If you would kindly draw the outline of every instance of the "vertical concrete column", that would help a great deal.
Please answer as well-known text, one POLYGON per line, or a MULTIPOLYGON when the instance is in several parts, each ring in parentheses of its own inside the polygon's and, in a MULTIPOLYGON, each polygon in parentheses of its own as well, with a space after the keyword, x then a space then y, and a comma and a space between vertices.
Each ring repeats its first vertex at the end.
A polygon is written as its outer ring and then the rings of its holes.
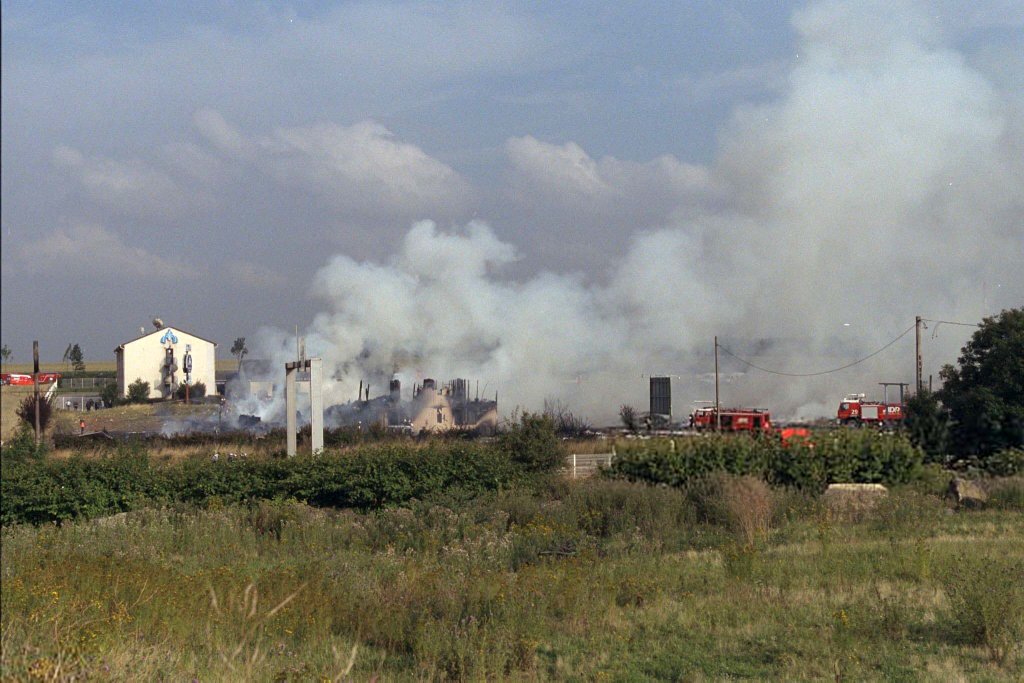
POLYGON ((322 358, 313 358, 308 360, 310 373, 311 428, 311 448, 314 455, 318 454, 323 451, 323 433, 324 429, 323 420, 322 375, 322 358))
POLYGON ((296 455, 297 449, 297 439, 296 430, 297 426, 296 411, 297 404, 296 395, 296 375, 297 369, 294 364, 288 363, 286 366, 286 379, 285 388, 286 410, 287 456, 291 457, 296 455))

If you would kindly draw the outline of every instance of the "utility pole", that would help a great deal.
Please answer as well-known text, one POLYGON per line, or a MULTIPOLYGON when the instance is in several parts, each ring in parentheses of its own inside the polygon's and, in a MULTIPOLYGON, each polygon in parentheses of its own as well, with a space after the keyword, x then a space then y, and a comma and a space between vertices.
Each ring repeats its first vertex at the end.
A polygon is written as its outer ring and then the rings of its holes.
POLYGON ((916 395, 920 395, 923 389, 922 378, 923 367, 921 349, 921 335, 922 317, 918 315, 915 320, 916 354, 916 395))
POLYGON ((34 414, 35 442, 37 446, 41 443, 40 400, 39 389, 39 346, 37 340, 33 342, 33 379, 35 407, 34 414))
POLYGON ((715 401, 716 423, 716 431, 721 432, 721 421, 719 395, 719 372, 718 349, 717 334, 714 338, 715 375, 715 401))

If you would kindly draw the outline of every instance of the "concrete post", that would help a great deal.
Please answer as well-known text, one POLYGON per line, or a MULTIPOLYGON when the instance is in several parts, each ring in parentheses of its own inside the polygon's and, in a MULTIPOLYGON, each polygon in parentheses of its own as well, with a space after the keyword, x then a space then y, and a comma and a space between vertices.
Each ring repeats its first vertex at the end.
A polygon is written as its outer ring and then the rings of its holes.
POLYGON ((324 428, 323 421, 322 374, 322 358, 309 359, 310 379, 311 421, 311 452, 316 455, 323 451, 324 428))
POLYGON ((285 391, 286 395, 287 427, 287 456, 296 456, 297 448, 297 439, 296 435, 297 423, 296 413, 297 403, 297 381, 296 372, 308 370, 310 374, 311 432, 311 449, 313 454, 317 454, 323 451, 323 408, 322 385, 322 358, 307 359, 303 358, 296 362, 285 363, 286 377, 285 391))
POLYGON ((294 365, 290 363, 286 365, 286 381, 285 388, 286 410, 287 455, 291 457, 295 456, 297 452, 297 438, 296 431, 297 425, 296 410, 297 406, 296 393, 296 379, 295 374, 298 370, 294 365))

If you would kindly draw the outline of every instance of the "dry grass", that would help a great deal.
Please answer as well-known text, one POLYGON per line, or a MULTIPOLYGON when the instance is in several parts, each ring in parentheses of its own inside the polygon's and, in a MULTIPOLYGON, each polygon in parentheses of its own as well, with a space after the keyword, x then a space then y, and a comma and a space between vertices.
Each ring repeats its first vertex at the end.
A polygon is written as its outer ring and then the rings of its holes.
MULTIPOLYGON (((21 423, 16 414, 16 410, 24 398, 33 394, 34 389, 30 386, 0 386, 0 438, 6 442, 17 430, 21 423)), ((41 396, 45 391, 49 385, 41 387, 41 396)), ((53 417, 55 421, 58 411, 54 411, 53 417)))
POLYGON ((1024 518, 1017 512, 991 511, 933 515, 924 530, 878 524, 897 515, 922 519, 905 505, 858 522, 837 522, 827 530, 832 542, 822 543, 819 510, 782 518, 777 529, 765 538, 772 502, 758 481, 732 478, 720 482, 722 521, 709 526, 655 515, 673 504, 688 510, 689 499, 674 491, 600 480, 560 484, 549 492, 506 491, 452 509, 428 504, 367 514, 319 510, 281 501, 200 511, 144 510, 128 513, 118 526, 79 521, 55 526, 3 528, 2 589, 4 603, 0 678, 14 680, 322 680, 603 680, 909 680, 948 679, 1020 680, 1019 662, 990 656, 982 646, 963 641, 949 621, 949 603, 940 573, 967 552, 1011 569, 1024 561, 1024 518), (743 573, 731 571, 727 555, 743 538, 760 538, 743 573), (566 552, 534 554, 522 562, 523 547, 537 545, 566 552), (918 558, 928 561, 931 571, 910 571, 918 558))

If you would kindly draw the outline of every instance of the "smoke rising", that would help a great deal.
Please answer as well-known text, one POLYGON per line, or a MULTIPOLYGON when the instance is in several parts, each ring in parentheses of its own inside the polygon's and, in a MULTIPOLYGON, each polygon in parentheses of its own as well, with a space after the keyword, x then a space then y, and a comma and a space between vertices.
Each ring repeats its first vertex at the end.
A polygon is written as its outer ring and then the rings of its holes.
MULTIPOLYGON (((914 3, 825 2, 796 13, 793 24, 801 39, 784 88, 775 101, 738 110, 721 134, 717 159, 691 173, 702 182, 689 184, 664 223, 636 233, 607 275, 541 273, 525 280, 509 280, 502 271, 518 258, 516 248, 481 221, 441 230, 431 221, 417 222, 388 262, 359 262, 339 254, 316 274, 312 292, 328 304, 305 333, 308 354, 325 357, 327 403, 353 399, 361 379, 383 392, 393 372, 408 382, 424 377, 479 379, 489 397, 497 390, 504 414, 517 405, 536 410, 551 396, 598 422, 612 421, 621 402, 645 406, 646 374, 673 374, 674 413, 688 414, 691 400, 711 398, 712 338, 762 365, 800 374, 835 367, 874 351, 912 325, 915 315, 971 322, 1024 301, 1024 129, 1020 93, 1002 88, 944 42, 943 33, 914 3)), ((877 381, 914 381, 912 334, 884 353, 849 370, 810 379, 764 374, 723 356, 723 402, 771 408, 780 417, 831 415, 842 394, 853 390, 878 395, 877 381)), ((955 357, 971 329, 932 325, 925 335, 925 377, 955 357)), ((294 356, 294 337, 281 330, 263 332, 257 352, 280 363, 294 356)), ((590 174, 594 191, 608 192, 608 176, 628 189, 637 185, 626 166, 603 178, 576 145, 566 147, 590 174)), ((532 166, 530 184, 557 193, 567 171, 532 166)))

